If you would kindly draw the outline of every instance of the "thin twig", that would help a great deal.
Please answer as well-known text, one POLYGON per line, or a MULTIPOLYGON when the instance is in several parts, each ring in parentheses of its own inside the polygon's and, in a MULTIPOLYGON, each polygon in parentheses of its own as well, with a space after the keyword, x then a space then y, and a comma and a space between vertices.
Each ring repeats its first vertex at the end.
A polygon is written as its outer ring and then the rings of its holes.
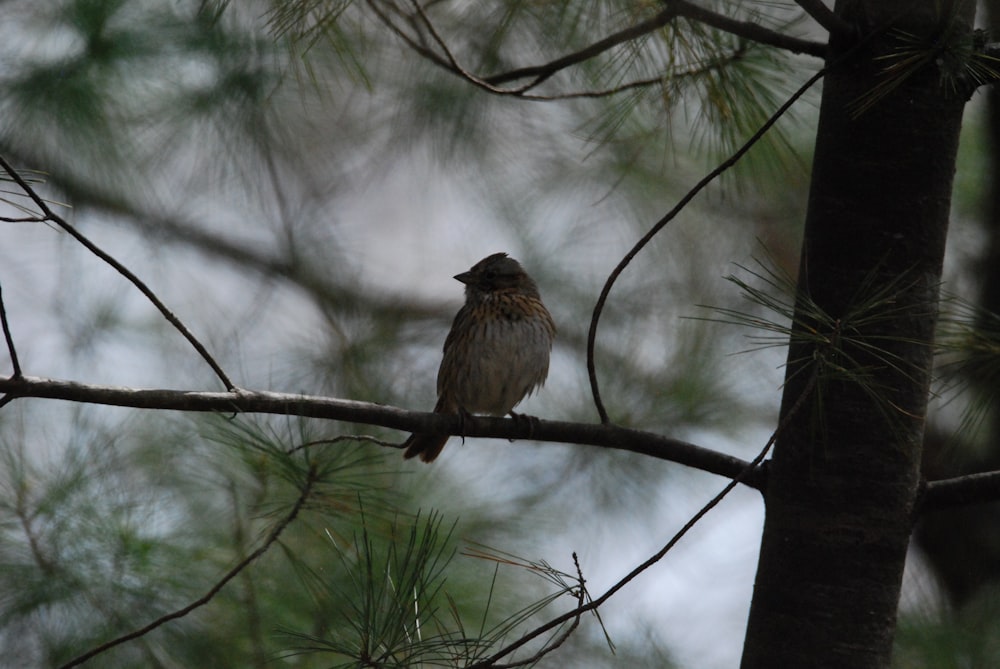
POLYGON ((22 377, 22 371, 9 326, 5 307, 2 296, 2 285, 0 285, 0 323, 2 323, 2 328, 11 360, 13 371, 13 378, 16 379, 22 377))
POLYGON ((315 465, 309 471, 298 498, 289 513, 275 526, 261 545, 228 572, 203 596, 186 606, 178 610, 160 617, 146 626, 107 642, 81 655, 60 667, 60 669, 67 669, 77 666, 106 651, 121 644, 141 637, 168 622, 184 617, 194 610, 208 603, 228 583, 268 550, 277 540, 282 533, 295 519, 305 504, 317 479, 315 465))
POLYGON ((594 402, 602 423, 609 423, 609 416, 601 398, 597 379, 594 355, 598 323, 611 289, 619 276, 635 257, 648 243, 658 233, 702 190, 715 179, 738 162, 791 107, 810 88, 826 74, 827 69, 823 68, 811 77, 791 95, 743 145, 727 159, 717 166, 682 197, 674 207, 658 221, 633 247, 622 259, 610 274, 603 287, 594 309, 588 333, 587 344, 587 366, 594 402))
POLYGON ((25 217, 0 217, 0 221, 10 223, 41 223, 47 221, 46 217, 32 216, 25 217))
POLYGON ((657 75, 620 84, 607 89, 574 91, 546 95, 526 93, 518 96, 522 99, 532 101, 554 101, 574 99, 594 99, 613 96, 628 91, 685 79, 696 77, 705 73, 721 69, 725 66, 744 57, 748 50, 744 43, 727 55, 714 58, 705 63, 684 71, 672 72, 668 75, 657 75))
POLYGON ((212 369, 229 391, 235 391, 236 387, 207 350, 179 319, 166 306, 146 284, 121 263, 101 249, 50 208, 47 204, 6 160, 3 156, 0 156, 0 165, 14 180, 44 214, 45 220, 53 222, 73 237, 95 255, 112 267, 131 282, 191 344, 212 369))

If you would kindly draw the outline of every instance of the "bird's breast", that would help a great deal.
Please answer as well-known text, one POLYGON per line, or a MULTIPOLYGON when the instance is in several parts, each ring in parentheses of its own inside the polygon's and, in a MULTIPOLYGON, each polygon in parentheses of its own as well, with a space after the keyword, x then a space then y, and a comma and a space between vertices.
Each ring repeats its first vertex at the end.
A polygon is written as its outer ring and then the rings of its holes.
POLYGON ((527 395, 544 382, 548 372, 549 358, 555 331, 550 315, 538 299, 522 297, 520 304, 510 300, 499 300, 495 303, 478 304, 463 318, 456 319, 439 373, 438 390, 449 402, 470 412, 497 415, 507 414, 527 395))

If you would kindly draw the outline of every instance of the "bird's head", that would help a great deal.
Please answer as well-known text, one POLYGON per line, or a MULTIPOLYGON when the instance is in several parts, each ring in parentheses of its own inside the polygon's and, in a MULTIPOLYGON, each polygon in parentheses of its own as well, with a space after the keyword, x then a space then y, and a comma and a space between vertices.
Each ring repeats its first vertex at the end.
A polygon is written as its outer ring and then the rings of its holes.
POLYGON ((519 263, 505 253, 495 253, 478 262, 468 271, 458 274, 454 278, 466 285, 466 296, 485 295, 502 292, 516 292, 538 297, 537 286, 527 274, 519 263))

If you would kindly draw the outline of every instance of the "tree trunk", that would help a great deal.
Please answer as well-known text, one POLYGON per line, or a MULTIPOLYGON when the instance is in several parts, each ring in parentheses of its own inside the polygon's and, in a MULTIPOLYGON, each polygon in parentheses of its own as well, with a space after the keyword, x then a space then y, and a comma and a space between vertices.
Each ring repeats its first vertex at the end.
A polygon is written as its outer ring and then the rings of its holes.
POLYGON ((742 662, 743 669, 786 667, 888 667, 890 662, 900 587, 918 487, 922 437, 932 357, 932 341, 964 96, 945 85, 935 57, 867 107, 858 104, 889 79, 883 69, 895 61, 877 58, 899 48, 901 36, 925 36, 931 45, 946 25, 966 36, 971 28, 972 12, 935 14, 942 4, 931 0, 836 3, 835 11, 864 34, 890 25, 840 61, 852 45, 833 41, 828 62, 833 66, 824 83, 800 271, 795 333, 790 347, 779 434, 767 477, 765 525, 742 662))
MULTIPOLYGON (((975 601, 979 597, 992 595, 983 588, 1000 585, 1000 545, 997 541, 997 529, 1000 524, 1000 502, 954 509, 922 518, 915 537, 940 586, 953 606, 959 609, 975 601)), ((954 443, 964 435, 930 435, 925 445, 923 472, 929 478, 944 478, 1000 469, 1000 396, 997 392, 995 378, 977 376, 976 368, 967 380, 976 396, 973 402, 983 402, 985 439, 981 434, 970 434, 972 443, 954 443)), ((995 84, 986 91, 986 152, 989 165, 982 176, 986 183, 982 233, 984 238, 980 257, 975 267, 975 275, 979 282, 979 307, 993 314, 1000 314, 1000 89, 995 84)), ((1000 0, 986 0, 979 4, 984 11, 988 30, 994 35, 1000 33, 1000 0)), ((996 327, 984 319, 978 324, 985 329, 996 327)))

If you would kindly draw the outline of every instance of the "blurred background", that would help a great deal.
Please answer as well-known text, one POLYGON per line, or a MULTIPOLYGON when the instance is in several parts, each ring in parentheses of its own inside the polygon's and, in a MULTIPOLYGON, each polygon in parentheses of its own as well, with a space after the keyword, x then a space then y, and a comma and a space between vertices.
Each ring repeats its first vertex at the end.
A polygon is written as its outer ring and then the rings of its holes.
MULTIPOLYGON (((239 387, 332 396, 430 410, 443 340, 463 297, 454 276, 491 252, 508 251, 533 275, 560 329, 547 385, 518 409, 550 420, 597 421, 586 373, 585 342, 594 303, 608 274, 632 245, 706 173, 740 145, 820 65, 682 20, 553 77, 526 99, 489 93, 417 55, 384 21, 432 43, 409 3, 307 0, 236 3, 126 0, 6 1, 0 27, 0 150, 72 224, 143 279, 206 346, 239 387)), ((280 417, 207 417, 20 399, 0 410, 0 653, 13 666, 53 666, 195 600, 262 542, 295 500, 308 453, 330 477, 270 550, 197 612, 95 660, 93 666, 355 666, 332 651, 363 635, 351 594, 369 550, 393 564, 394 541, 436 514, 448 612, 474 628, 502 621, 558 587, 535 576, 543 564, 575 577, 574 551, 594 597, 663 545, 726 481, 677 465, 599 448, 455 438, 433 466, 402 460, 397 451, 358 441, 314 443, 348 434, 400 442, 406 435, 378 428, 280 417), (470 555, 477 545, 532 561, 533 570, 470 555)), ((759 314, 732 277, 780 294, 760 277, 796 274, 819 91, 817 86, 736 166, 691 203, 633 262, 612 290, 597 338, 598 375, 611 420, 750 459, 763 447, 775 425, 785 349, 756 332, 724 323, 719 308, 759 314)), ((53 225, 3 222, 0 226, 2 296, 25 374, 99 384, 203 390, 222 389, 213 372, 130 284, 53 225)), ((759 494, 738 488, 661 561, 611 600, 541 666, 723 668, 738 664, 763 514, 759 494)), ((997 509, 979 508, 966 520, 932 518, 920 531, 905 589, 898 665, 907 667, 996 666, 996 645, 997 509)), ((511 3, 429 3, 428 15, 467 71, 488 73, 549 61, 656 13, 656 3, 511 3)), ((997 247, 991 204, 994 144, 988 121, 999 116, 983 95, 969 106, 956 185, 945 302, 975 311, 999 280, 986 252, 997 247)), ((944 376, 930 438, 928 470, 936 477, 996 467, 995 390, 944 376)), ((795 4, 715 2, 712 8, 798 37, 822 39, 795 4)), ((575 603, 566 595, 497 638, 510 640, 575 603)), ((27 203, 8 181, 3 215, 27 203)))

